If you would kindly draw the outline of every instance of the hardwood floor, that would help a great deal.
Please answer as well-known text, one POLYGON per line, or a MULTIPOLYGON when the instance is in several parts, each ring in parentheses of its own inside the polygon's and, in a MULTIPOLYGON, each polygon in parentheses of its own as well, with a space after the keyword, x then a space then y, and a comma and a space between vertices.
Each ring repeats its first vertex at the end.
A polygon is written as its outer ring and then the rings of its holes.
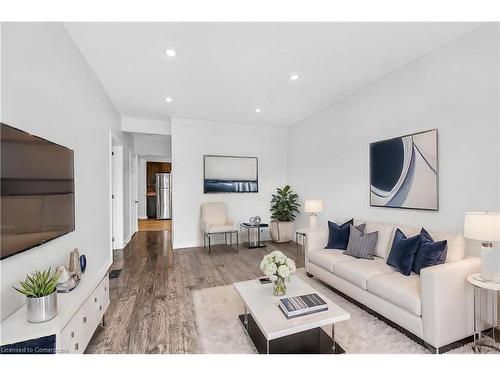
POLYGON ((106 325, 97 329, 87 348, 86 353, 200 353, 200 348, 192 303, 192 294, 194 290, 230 284, 262 276, 259 266, 262 257, 271 250, 279 249, 296 261, 301 248, 292 243, 280 244, 268 243, 268 248, 250 249, 240 246, 239 254, 227 245, 213 245, 211 255, 203 248, 196 248, 172 250, 171 241, 171 231, 139 231, 127 246, 117 254, 111 269, 123 269, 119 278, 110 280, 110 293, 111 303, 105 315, 106 325))
POLYGON ((172 221, 170 220, 166 220, 146 219, 139 219, 138 222, 138 227, 139 231, 152 231, 171 230, 172 228, 172 221))

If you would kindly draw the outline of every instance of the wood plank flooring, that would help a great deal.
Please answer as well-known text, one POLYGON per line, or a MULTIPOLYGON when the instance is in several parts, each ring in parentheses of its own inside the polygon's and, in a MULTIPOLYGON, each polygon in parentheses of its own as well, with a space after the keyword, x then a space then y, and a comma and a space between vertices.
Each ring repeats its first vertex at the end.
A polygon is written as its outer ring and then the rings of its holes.
POLYGON ((281 244, 269 243, 267 248, 249 249, 241 246, 238 254, 231 247, 224 245, 213 245, 211 255, 203 248, 196 248, 172 250, 171 241, 171 230, 161 231, 141 231, 136 234, 126 248, 116 253, 111 269, 123 269, 119 278, 110 280, 110 293, 111 303, 105 315, 106 326, 97 329, 87 348, 86 353, 200 353, 200 347, 196 327, 192 302, 192 291, 200 289, 225 285, 262 276, 259 266, 262 257, 271 250, 279 249, 296 261, 301 248, 292 243, 281 244))
POLYGON ((139 231, 152 231, 171 230, 172 226, 172 224, 171 220, 166 220, 146 219, 139 219, 138 222, 138 227, 139 231))

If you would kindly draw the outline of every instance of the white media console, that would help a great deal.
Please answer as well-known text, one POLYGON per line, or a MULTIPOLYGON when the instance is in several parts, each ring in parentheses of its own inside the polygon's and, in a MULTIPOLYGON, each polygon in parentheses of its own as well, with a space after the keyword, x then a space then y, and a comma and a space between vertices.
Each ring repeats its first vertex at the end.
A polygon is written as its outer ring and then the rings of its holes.
POLYGON ((106 269, 96 275, 92 280, 85 280, 84 274, 79 286, 69 293, 58 293, 58 315, 51 320, 43 323, 31 323, 26 320, 26 307, 24 306, 0 323, 0 353, 70 353, 78 354, 84 352, 96 329, 102 320, 110 301, 109 294, 109 277, 106 269))

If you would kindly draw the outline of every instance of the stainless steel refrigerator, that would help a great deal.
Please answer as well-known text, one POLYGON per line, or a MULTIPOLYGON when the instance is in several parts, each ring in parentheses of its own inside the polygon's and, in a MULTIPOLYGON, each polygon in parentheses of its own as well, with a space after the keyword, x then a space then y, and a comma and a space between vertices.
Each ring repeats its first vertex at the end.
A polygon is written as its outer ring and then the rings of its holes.
POLYGON ((171 173, 156 173, 156 219, 172 219, 172 211, 171 188, 172 188, 171 181, 171 173))

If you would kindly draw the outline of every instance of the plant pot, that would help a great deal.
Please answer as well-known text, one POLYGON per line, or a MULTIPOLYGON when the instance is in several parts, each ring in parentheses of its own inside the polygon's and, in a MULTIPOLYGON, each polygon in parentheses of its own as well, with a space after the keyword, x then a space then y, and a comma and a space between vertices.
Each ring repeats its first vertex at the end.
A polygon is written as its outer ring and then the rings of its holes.
POLYGON ((26 297, 27 316, 27 320, 32 323, 39 323, 47 321, 53 319, 57 314, 57 291, 55 291, 51 294, 43 297, 26 297))
POLYGON ((272 220, 271 222, 270 231, 272 239, 276 242, 282 243, 283 242, 288 242, 292 240, 294 235, 295 229, 295 221, 284 221, 272 220))

